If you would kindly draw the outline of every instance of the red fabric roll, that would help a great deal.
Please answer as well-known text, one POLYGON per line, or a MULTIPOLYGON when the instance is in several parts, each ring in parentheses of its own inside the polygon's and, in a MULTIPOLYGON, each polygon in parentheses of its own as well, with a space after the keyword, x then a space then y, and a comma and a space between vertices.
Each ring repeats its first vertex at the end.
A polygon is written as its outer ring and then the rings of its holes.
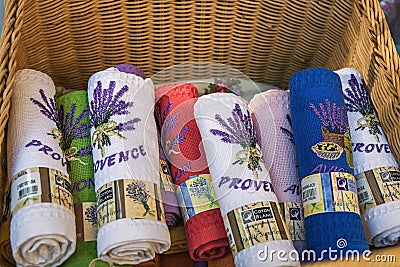
MULTIPOLYGON (((156 104, 155 111, 156 119, 161 129, 161 139, 165 153, 171 165, 172 175, 176 185, 180 185, 194 175, 205 174, 209 174, 208 166, 203 147, 200 133, 195 120, 193 108, 198 96, 198 92, 196 87, 189 83, 178 83, 162 86, 156 90, 156 104)), ((208 210, 195 215, 188 220, 185 225, 186 236, 188 245, 189 254, 192 259, 196 261, 206 261, 221 257, 229 250, 229 245, 223 221, 219 209, 208 210)))

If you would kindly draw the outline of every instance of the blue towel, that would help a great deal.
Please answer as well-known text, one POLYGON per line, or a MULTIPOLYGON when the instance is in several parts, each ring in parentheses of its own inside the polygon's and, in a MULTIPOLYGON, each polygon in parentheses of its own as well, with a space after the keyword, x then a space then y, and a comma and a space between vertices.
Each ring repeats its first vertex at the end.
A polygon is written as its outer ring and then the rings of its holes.
MULTIPOLYGON (((316 68, 298 72, 292 76, 289 84, 290 92, 290 103, 294 137, 301 179, 316 173, 346 172, 352 174, 351 142, 346 134, 348 124, 341 87, 340 77, 332 71, 324 68, 316 68)), ((347 250, 358 250, 361 256, 364 251, 368 249, 368 245, 362 223, 360 215, 350 212, 337 211, 314 214, 305 218, 306 237, 307 249, 315 251, 318 259, 324 249, 339 250, 336 254, 331 255, 344 256, 347 250)), ((321 193, 325 196, 329 195, 331 191, 324 187, 321 193)), ((321 258, 325 260, 330 258, 326 252, 321 258)))

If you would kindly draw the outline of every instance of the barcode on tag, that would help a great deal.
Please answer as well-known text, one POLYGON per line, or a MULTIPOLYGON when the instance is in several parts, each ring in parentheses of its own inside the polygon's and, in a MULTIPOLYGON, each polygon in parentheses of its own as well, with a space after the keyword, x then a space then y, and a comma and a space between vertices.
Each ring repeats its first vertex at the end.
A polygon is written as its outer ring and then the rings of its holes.
POLYGON ((317 176, 312 176, 302 180, 302 196, 303 204, 306 205, 310 204, 317 203, 319 202, 321 198, 319 190, 320 182, 317 176))
POLYGON ((365 201, 369 201, 369 196, 368 192, 363 192, 359 194, 358 195, 359 203, 363 203, 365 201))
POLYGON ((18 200, 22 200, 21 199, 30 195, 34 195, 38 194, 39 190, 38 186, 36 185, 33 186, 21 189, 18 193, 18 200))
POLYGON ((372 200, 373 200, 372 193, 370 190, 370 188, 366 179, 367 178, 361 178, 356 181, 357 187, 358 203, 360 204, 364 204, 372 200))

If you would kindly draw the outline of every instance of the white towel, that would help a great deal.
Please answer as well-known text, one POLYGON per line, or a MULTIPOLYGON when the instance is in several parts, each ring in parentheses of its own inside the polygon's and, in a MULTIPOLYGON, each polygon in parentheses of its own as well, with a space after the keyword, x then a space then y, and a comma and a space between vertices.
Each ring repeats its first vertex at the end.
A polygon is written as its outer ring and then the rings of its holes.
POLYGON ((388 143, 375 112, 372 102, 366 91, 365 84, 360 73, 355 69, 349 68, 345 68, 335 72, 340 76, 343 90, 349 123, 352 146, 354 167, 354 171, 357 181, 357 186, 360 208, 370 245, 381 247, 398 244, 400 235, 400 201, 397 200, 400 196, 398 189, 400 185, 399 179, 400 175, 398 165, 391 151, 388 143))
MULTIPOLYGON (((65 186, 69 182, 65 162, 58 140, 48 133, 57 133, 56 122, 50 118, 54 112, 47 113, 37 104, 31 100, 34 99, 43 104, 45 108, 51 110, 50 106, 55 107, 55 102, 53 98, 55 94, 55 87, 50 77, 38 71, 26 69, 17 72, 11 100, 11 107, 7 138, 8 176, 11 182, 16 174, 31 168, 32 174, 21 175, 12 187, 12 207, 21 206, 24 202, 29 204, 29 197, 45 200, 50 198, 48 193, 45 197, 45 189, 38 186, 42 177, 34 168, 49 168, 57 171, 64 175, 67 180, 62 180, 65 186)), ((75 250, 76 238, 75 219, 72 207, 68 208, 54 203, 38 203, 31 205, 27 205, 16 209, 11 221, 10 239, 14 257, 18 265, 25 266, 58 266, 68 258, 75 250)), ((66 205, 72 205, 71 195, 67 190, 61 189, 65 194, 66 205)))
POLYGON ((100 228, 98 234, 98 257, 119 264, 136 264, 153 259, 156 253, 162 253, 170 248, 170 237, 160 203, 159 189, 151 194, 153 185, 160 186, 158 167, 159 162, 157 132, 153 113, 154 101, 154 87, 151 79, 143 79, 135 75, 122 72, 115 68, 110 68, 92 75, 88 84, 88 94, 91 112, 90 114, 92 125, 102 121, 101 125, 93 125, 91 129, 95 170, 95 184, 98 201, 98 216, 100 228), (114 186, 112 196, 120 194, 131 207, 126 207, 124 215, 117 201, 116 206, 116 218, 106 217, 102 220, 102 215, 107 214, 109 207, 113 207, 112 202, 100 203, 107 198, 106 184, 114 186), (121 187, 115 184, 125 179, 125 184, 121 187), (113 112, 106 115, 111 109, 113 112))
POLYGON ((261 154, 259 146, 256 141, 256 136, 249 112, 243 99, 232 94, 222 93, 216 93, 200 97, 195 105, 195 117, 201 133, 211 176, 231 245, 236 266, 250 267, 265 266, 299 266, 299 262, 288 256, 291 252, 295 251, 284 222, 279 211, 279 205, 271 184, 270 178, 264 163, 260 158, 261 154), (287 256, 286 260, 280 260, 276 257, 271 258, 269 253, 273 250, 278 251, 284 250, 287 256), (247 231, 251 231, 260 241, 253 238, 247 245, 240 241, 247 235, 247 231), (269 234, 268 239, 273 241, 265 242, 264 234, 270 232, 271 227, 273 236, 269 234), (246 221, 246 226, 240 223, 241 219, 246 221), (244 234, 240 235, 237 232, 242 230, 244 234), (234 217, 234 210, 238 211, 234 217), (250 242, 256 243, 252 247, 250 242))

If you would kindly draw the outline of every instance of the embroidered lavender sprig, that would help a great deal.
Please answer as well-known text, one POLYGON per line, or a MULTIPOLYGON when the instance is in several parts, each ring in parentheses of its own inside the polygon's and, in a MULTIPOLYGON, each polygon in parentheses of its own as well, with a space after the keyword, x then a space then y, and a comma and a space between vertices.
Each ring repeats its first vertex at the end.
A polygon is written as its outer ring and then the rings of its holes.
MULTIPOLYGON (((289 141, 293 143, 294 145, 294 136, 292 132, 292 131, 289 130, 283 127, 280 127, 281 132, 287 136, 289 141)), ((291 119, 289 114, 286 114, 286 119, 288 122, 290 126, 291 129, 292 125, 291 119)))
POLYGON ((109 87, 103 89, 101 81, 98 81, 96 87, 93 92, 93 100, 90 101, 90 121, 95 130, 92 136, 93 146, 101 150, 103 158, 104 156, 104 148, 111 145, 111 141, 110 136, 114 135, 122 139, 126 138, 120 132, 134 130, 137 123, 141 121, 139 118, 135 118, 126 122, 117 124, 118 123, 110 118, 116 116, 126 115, 130 113, 128 109, 133 106, 133 102, 126 101, 122 100, 123 95, 128 91, 128 86, 123 86, 114 96, 114 93, 116 82, 110 80, 109 87))
POLYGON ((145 216, 148 214, 154 216, 154 211, 150 211, 150 207, 148 204, 148 200, 150 196, 150 195, 149 191, 148 191, 145 183, 141 181, 137 181, 133 180, 131 184, 128 184, 127 189, 126 187, 127 196, 131 198, 135 202, 142 204, 146 212, 142 215, 145 216))
POLYGON ((86 164, 81 159, 76 157, 81 154, 76 147, 71 147, 73 139, 83 139, 89 137, 90 133, 90 126, 83 121, 85 117, 89 115, 89 109, 87 108, 82 111, 76 119, 74 119, 76 111, 76 104, 71 104, 70 112, 66 112, 64 106, 60 105, 58 109, 56 105, 55 97, 48 98, 45 94, 42 88, 39 92, 41 96, 43 103, 40 101, 33 98, 30 99, 34 104, 40 108, 40 112, 55 123, 57 128, 53 128, 48 134, 57 139, 66 159, 68 162, 76 160, 82 164, 86 164))
POLYGON ((170 101, 169 100, 164 110, 162 112, 161 103, 157 103, 155 107, 155 112, 156 118, 160 127, 162 127, 169 112, 172 105, 172 102, 170 101))
POLYGON ((250 113, 247 109, 247 114, 243 114, 240 105, 236 103, 234 108, 231 113, 232 117, 227 118, 226 121, 218 114, 215 115, 215 118, 218 122, 226 131, 226 132, 216 129, 211 129, 210 131, 213 135, 220 136, 222 141, 226 143, 239 144, 242 146, 243 150, 239 151, 236 155, 236 161, 232 164, 240 164, 247 163, 247 167, 252 170, 255 176, 258 177, 257 170, 262 171, 260 163, 262 159, 261 151, 257 147, 257 143, 258 143, 255 130, 252 122, 250 113))
POLYGON ((180 152, 176 151, 174 148, 186 140, 185 134, 188 130, 189 132, 189 126, 185 125, 178 134, 172 141, 168 140, 166 141, 165 146, 166 156, 170 156, 172 153, 175 154, 180 154, 180 152))
POLYGON ((309 103, 309 105, 313 110, 322 123, 324 127, 332 133, 343 134, 346 132, 348 123, 347 122, 347 117, 345 111, 344 105, 339 107, 335 102, 331 104, 330 100, 326 99, 325 102, 325 106, 323 103, 319 103, 320 111, 313 103, 309 103))
POLYGON ((357 121, 358 127, 354 130, 356 130, 368 128, 370 134, 374 135, 377 141, 379 142, 379 136, 377 135, 382 135, 380 128, 381 125, 379 120, 375 116, 373 105, 371 100, 367 93, 363 80, 359 83, 355 76, 356 75, 351 74, 350 80, 348 80, 349 87, 345 89, 344 99, 346 104, 347 111, 352 112, 359 112, 364 116, 357 121))

